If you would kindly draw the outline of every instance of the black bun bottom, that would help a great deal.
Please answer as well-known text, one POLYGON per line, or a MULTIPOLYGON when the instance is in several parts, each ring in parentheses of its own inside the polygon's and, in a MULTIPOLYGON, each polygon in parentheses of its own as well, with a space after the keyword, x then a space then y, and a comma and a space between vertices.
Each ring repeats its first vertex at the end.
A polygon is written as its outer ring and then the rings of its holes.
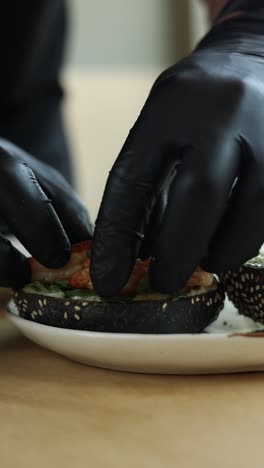
POLYGON ((221 280, 227 293, 228 297, 233 303, 238 310, 240 314, 247 316, 253 319, 253 320, 264 324, 264 267, 252 265, 243 265, 238 272, 234 272, 230 271, 221 275, 221 280))
POLYGON ((192 333, 200 333, 217 318, 224 305, 224 289, 220 286, 206 293, 176 300, 131 302, 125 303, 95 302, 91 303, 84 300, 79 300, 56 298, 39 294, 28 293, 24 291, 15 294, 14 300, 21 317, 45 325, 69 329, 101 332, 155 334, 192 333))

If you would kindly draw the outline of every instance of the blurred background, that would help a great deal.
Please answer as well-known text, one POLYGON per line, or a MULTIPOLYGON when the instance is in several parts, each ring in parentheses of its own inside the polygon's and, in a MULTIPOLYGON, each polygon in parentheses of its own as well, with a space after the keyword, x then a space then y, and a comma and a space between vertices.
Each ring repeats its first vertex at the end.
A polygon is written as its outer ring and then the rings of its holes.
POLYGON ((95 0, 69 0, 69 33, 67 57, 63 77, 67 93, 65 104, 66 118, 75 165, 77 188, 90 210, 93 219, 95 219, 108 173, 130 129, 137 117, 144 103, 151 86, 160 72, 189 52, 207 29, 207 15, 199 0, 95 0))

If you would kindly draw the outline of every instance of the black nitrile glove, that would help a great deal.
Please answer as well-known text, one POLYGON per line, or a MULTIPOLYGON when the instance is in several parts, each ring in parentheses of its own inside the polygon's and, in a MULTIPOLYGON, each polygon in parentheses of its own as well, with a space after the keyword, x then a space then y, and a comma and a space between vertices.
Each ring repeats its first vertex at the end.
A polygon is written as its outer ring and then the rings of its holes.
MULTIPOLYGON (((7 141, 0 139, 0 172, 1 176, 0 193, 0 215, 9 227, 11 233, 15 235, 29 252, 33 256, 44 265, 51 268, 60 267, 66 263, 70 254, 70 245, 91 238, 92 230, 86 209, 66 180, 56 170, 32 157, 7 141)), ((11 287, 18 288, 23 286, 30 278, 28 263, 23 255, 13 247, 9 241, 0 236, 0 287, 11 287)))
POLYGON ((92 261, 92 280, 97 292, 106 295, 114 294, 125 284, 135 260, 142 252, 153 257, 150 273, 152 285, 155 289, 165 292, 171 292, 183 286, 196 267, 201 264, 210 271, 217 272, 237 267, 257 253, 264 239, 264 15, 262 10, 217 24, 192 54, 162 74, 157 80, 143 109, 110 173, 96 225, 92 261), (177 164, 176 173, 169 183, 164 181, 170 169, 177 164), (155 211, 152 203, 158 198, 155 211), (143 232, 146 240, 141 242, 143 232))

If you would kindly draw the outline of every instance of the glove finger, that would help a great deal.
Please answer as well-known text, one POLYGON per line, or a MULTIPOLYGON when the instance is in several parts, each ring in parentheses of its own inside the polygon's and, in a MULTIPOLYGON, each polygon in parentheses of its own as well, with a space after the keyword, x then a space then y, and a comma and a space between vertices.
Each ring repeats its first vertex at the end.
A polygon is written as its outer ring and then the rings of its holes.
POLYGON ((227 211, 219 226, 219 228, 211 243, 208 257, 204 262, 205 267, 211 271, 218 273, 224 272, 230 269, 237 269, 248 260, 258 255, 260 249, 264 241, 264 220, 263 216, 264 200, 264 172, 263 155, 251 154, 248 153, 246 160, 243 165, 239 177, 231 195, 227 211))
POLYGON ((238 145, 234 142, 218 144, 207 144, 200 148, 190 149, 185 155, 182 163, 174 180, 170 191, 166 210, 160 230, 155 234, 154 259, 150 271, 150 277, 153 288, 163 292, 173 292, 183 287, 189 277, 207 254, 209 243, 224 212, 231 188, 238 172, 239 160, 238 145))
POLYGON ((92 238, 93 232, 93 227, 87 209, 76 193, 75 193, 67 182, 57 171, 53 170, 52 173, 52 184, 46 177, 41 179, 40 184, 44 191, 50 198, 58 216, 66 232, 68 237, 72 244, 88 240, 92 238))
POLYGON ((159 230, 162 224, 163 220, 166 210, 168 202, 169 194, 173 180, 174 180, 177 172, 177 168, 180 164, 178 163, 172 165, 168 172, 167 176, 164 180, 157 195, 154 200, 145 221, 143 231, 144 229, 144 238, 140 248, 139 259, 146 259, 154 256, 154 252, 155 238, 156 234, 159 230))
POLYGON ((1 146, 8 150, 16 159, 26 163, 33 171, 37 179, 39 184, 46 194, 51 200, 53 206, 68 237, 72 244, 91 239, 93 232, 93 227, 87 210, 83 203, 65 179, 59 172, 33 157, 10 142, 4 139, 0 139, 1 146))
POLYGON ((70 243, 51 202, 43 191, 38 183, 32 170, 24 163, 19 162, 2 149, 0 155, 1 174, 3 178, 3 182, 0 186, 1 214, 10 228, 11 232, 15 235, 24 246, 39 262, 48 267, 53 268, 60 267, 66 263, 70 254, 70 243))
POLYGON ((127 281, 138 254, 143 235, 141 229, 145 219, 147 209, 154 195, 166 169, 168 163, 162 150, 161 136, 154 129, 159 127, 156 119, 160 117, 153 107, 153 103, 146 105, 128 138, 110 173, 107 183, 96 224, 91 262, 91 272, 92 280, 96 290, 101 294, 106 296, 116 294, 127 281))

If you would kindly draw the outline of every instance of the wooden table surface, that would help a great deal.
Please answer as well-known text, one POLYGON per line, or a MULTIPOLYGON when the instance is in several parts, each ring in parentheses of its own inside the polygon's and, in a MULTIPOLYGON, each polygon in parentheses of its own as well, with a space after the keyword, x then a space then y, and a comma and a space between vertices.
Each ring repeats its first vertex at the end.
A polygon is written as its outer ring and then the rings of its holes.
POLYGON ((262 467, 264 423, 263 410, 264 388, 264 374, 254 374, 223 376, 208 376, 194 377, 137 375, 101 370, 74 363, 34 345, 19 335, 2 319, 0 323, 0 422, 0 468, 113 468, 165 468, 169 467, 196 468, 262 467))

